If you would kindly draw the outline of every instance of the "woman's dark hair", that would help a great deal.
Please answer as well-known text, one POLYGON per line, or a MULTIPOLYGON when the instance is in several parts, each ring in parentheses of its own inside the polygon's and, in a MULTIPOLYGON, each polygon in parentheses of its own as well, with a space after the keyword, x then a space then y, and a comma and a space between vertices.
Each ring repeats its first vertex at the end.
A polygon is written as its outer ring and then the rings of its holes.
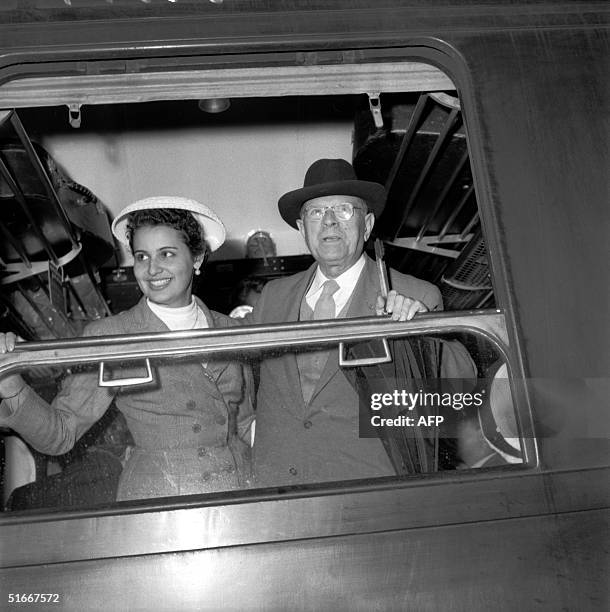
POLYGON ((166 225, 175 229, 183 234, 185 243, 194 257, 207 255, 208 249, 202 227, 196 220, 194 216, 188 211, 179 209, 147 209, 133 212, 128 215, 126 233, 131 250, 133 251, 133 238, 136 230, 141 227, 148 226, 166 225))

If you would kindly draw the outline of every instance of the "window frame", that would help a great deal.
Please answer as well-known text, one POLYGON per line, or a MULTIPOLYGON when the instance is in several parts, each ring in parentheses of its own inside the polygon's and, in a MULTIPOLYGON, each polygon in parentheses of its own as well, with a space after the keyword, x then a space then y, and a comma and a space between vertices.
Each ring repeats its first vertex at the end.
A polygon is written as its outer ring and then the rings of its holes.
MULTIPOLYGON (((479 481, 488 485, 499 477, 512 481, 531 474, 536 464, 536 442, 530 434, 522 438, 526 460, 524 464, 492 470, 480 469, 454 473, 442 472, 405 477, 392 476, 381 478, 243 491, 234 491, 170 498, 121 502, 108 507, 69 511, 34 511, 5 514, 0 519, 0 528, 7 546, 1 562, 3 566, 179 551, 257 543, 322 535, 339 535, 347 530, 374 529, 374 518, 380 519, 384 529, 433 524, 430 516, 413 519, 413 515, 390 512, 391 516, 367 517, 365 500, 373 494, 380 509, 387 500, 388 508, 413 504, 401 494, 416 488, 421 495, 423 485, 430 485, 432 498, 436 495, 440 484, 454 491, 458 498, 479 481), (338 520, 334 528, 326 525, 324 534, 313 532, 310 524, 293 514, 296 507, 324 508, 327 501, 333 516, 344 503, 355 509, 362 502, 357 524, 338 520), (268 523, 268 513, 282 512, 284 506, 290 506, 282 521, 268 523), (17 545, 25 527, 28 531, 25 546, 17 545), (93 541, 86 534, 96 533, 93 541), (156 534, 151 540, 146 534, 156 534), (165 532, 168 523, 173 527, 165 532)), ((290 347, 318 342, 325 345, 342 341, 462 332, 471 332, 487 338, 506 359, 509 353, 508 338, 502 311, 482 311, 444 312, 421 315, 406 323, 377 317, 338 320, 330 322, 302 322, 208 330, 92 337, 27 343, 5 356, 0 365, 0 377, 36 365, 88 363, 159 357, 174 357, 215 354, 233 350, 290 347)), ((521 386, 512 385, 522 432, 532 432, 531 412, 524 410, 521 386)), ((477 513, 483 519, 487 507, 484 503, 477 513)), ((327 515, 328 507, 318 518, 327 515)))
MULTIPOLYGON (((245 492, 240 491, 165 500, 123 502, 109 508, 50 513, 43 512, 17 513, 0 517, 0 523, 6 551, 0 563, 3 567, 200 549, 326 536, 335 536, 512 517, 547 511, 535 476, 538 465, 537 447, 533 436, 532 416, 525 385, 515 384, 515 400, 526 449, 527 464, 499 469, 469 470, 459 474, 440 473, 403 479, 396 477, 245 492), (499 477, 503 488, 524 494, 524 511, 503 507, 496 496, 499 477), (466 499, 484 496, 487 491, 490 501, 465 510, 459 506, 466 499), (422 506, 431 510, 422 514, 422 506)), ((179 338, 154 339, 168 349, 175 343, 200 352, 203 338, 227 339, 233 349, 238 337, 251 341, 253 334, 276 342, 308 327, 326 342, 384 336, 388 337, 419 333, 436 333, 441 322, 448 324, 444 331, 469 331, 487 336, 507 358, 513 382, 523 380, 523 367, 501 248, 490 251, 493 286, 499 301, 506 310, 432 314, 408 323, 358 319, 330 324, 297 323, 207 332, 174 332, 179 338), (502 333, 489 332, 501 320, 502 333)), ((481 155, 480 131, 473 110, 467 70, 445 45, 428 41, 428 46, 403 46, 399 48, 358 50, 358 64, 351 50, 339 53, 346 73, 360 66, 392 61, 406 63, 420 61, 441 67, 457 87, 462 106, 483 230, 489 243, 501 245, 488 194, 492 194, 481 155)), ((0 369, 3 374, 28 364, 57 363, 73 350, 82 350, 92 339, 62 340, 53 348, 39 348, 39 360, 16 351, 0 369)), ((133 355, 136 343, 123 350, 112 345, 126 339, 117 336, 103 339, 105 360, 120 360, 133 355)), ((337 61, 337 52, 313 52, 310 59, 321 70, 337 61)), ((299 53, 287 52, 273 55, 281 64, 292 65, 307 62, 299 53)), ((222 59, 200 59, 209 71, 222 59)), ((246 64, 244 57, 226 57, 227 64, 246 64)), ((182 58, 169 58, 167 64, 178 65, 182 58)), ((266 57, 256 56, 257 70, 266 57)), ((397 92, 406 90, 399 82, 397 92)), ((28 106, 24 97, 21 106, 28 106)))

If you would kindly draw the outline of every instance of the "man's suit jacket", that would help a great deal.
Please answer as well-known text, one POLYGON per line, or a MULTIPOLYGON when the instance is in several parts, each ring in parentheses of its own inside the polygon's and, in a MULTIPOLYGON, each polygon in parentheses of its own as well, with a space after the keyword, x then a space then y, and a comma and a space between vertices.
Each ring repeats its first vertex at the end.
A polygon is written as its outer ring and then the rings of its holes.
MULTIPOLYGON (((259 486, 266 486, 343 480, 391 475, 395 473, 381 442, 377 439, 358 438, 358 422, 359 400, 356 392, 338 366, 338 351, 335 347, 330 354, 310 401, 305 405, 302 395, 296 357, 293 351, 262 360, 256 412, 257 423, 254 450, 255 477, 259 486)), ((302 301, 314 275, 317 264, 313 264, 307 271, 267 283, 254 311, 248 320, 252 323, 273 323, 298 321, 302 301)), ((374 316, 376 299, 381 289, 375 263, 366 256, 366 263, 354 290, 346 317, 374 316)), ((442 299, 438 288, 431 283, 391 270, 391 287, 403 295, 420 300, 431 310, 442 310, 442 299)))

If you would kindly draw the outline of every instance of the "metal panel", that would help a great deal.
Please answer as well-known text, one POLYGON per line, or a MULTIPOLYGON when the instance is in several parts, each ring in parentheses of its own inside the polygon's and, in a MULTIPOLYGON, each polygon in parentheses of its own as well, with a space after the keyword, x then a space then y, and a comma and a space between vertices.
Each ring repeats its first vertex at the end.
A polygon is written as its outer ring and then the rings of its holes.
POLYGON ((377 91, 429 91, 453 89, 454 85, 442 71, 432 66, 417 62, 388 62, 383 65, 337 66, 296 66, 213 70, 174 70, 106 75, 102 74, 27 78, 6 83, 0 87, 0 98, 5 107, 28 107, 79 104, 95 104, 160 100, 177 100, 224 97, 243 97, 297 95, 310 95, 312 81, 314 81, 317 95, 337 95, 377 91))
POLYGON ((606 469, 591 470, 584 479, 580 471, 545 473, 520 468, 493 472, 448 473, 402 480, 393 478, 379 479, 373 482, 301 487, 290 490, 266 490, 197 496, 162 502, 126 502, 111 508, 86 512, 13 514, 2 517, 3 554, 0 567, 24 566, 101 558, 112 558, 285 541, 344 535, 484 522, 491 520, 527 517, 608 507, 610 503, 607 483, 610 471, 606 469))
POLYGON ((423 529, 367 534, 162 555, 33 566, 26 571, 5 569, 0 575, 3 591, 58 593, 62 610, 123 610, 127 611, 230 610, 410 611, 519 610, 601 610, 607 603, 604 565, 592 565, 588 559, 603 554, 603 543, 594 535, 607 529, 608 513, 604 511, 562 514, 549 522, 545 516, 423 529), (568 564, 564 551, 572 551, 568 564))

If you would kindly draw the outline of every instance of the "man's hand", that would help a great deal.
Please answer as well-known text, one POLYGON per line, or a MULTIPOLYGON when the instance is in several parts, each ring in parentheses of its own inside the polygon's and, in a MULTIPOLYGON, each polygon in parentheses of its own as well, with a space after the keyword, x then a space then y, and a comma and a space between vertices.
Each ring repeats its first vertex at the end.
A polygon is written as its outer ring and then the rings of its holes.
POLYGON ((420 301, 402 295, 393 290, 391 290, 385 299, 381 294, 378 295, 376 305, 376 316, 391 315, 392 320, 399 321, 411 320, 417 312, 428 312, 428 308, 420 301))

